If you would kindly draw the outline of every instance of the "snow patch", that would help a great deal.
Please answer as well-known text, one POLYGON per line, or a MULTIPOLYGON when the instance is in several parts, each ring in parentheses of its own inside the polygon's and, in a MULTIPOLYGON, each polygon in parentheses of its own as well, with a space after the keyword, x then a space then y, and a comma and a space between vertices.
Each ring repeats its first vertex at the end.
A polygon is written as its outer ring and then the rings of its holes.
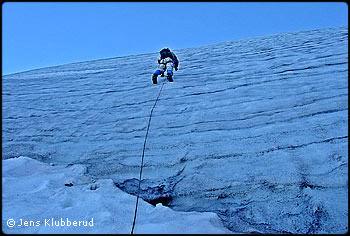
MULTIPOLYGON (((117 188, 111 179, 90 179, 85 176, 85 167, 81 165, 52 165, 43 163, 24 156, 17 158, 3 160, 3 206, 2 210, 3 218, 3 233, 40 233, 60 234, 74 233, 85 234, 83 233, 98 234, 105 233, 112 234, 123 234, 130 233, 135 209, 136 197, 128 194, 117 188), (11 218, 15 223, 14 227, 9 227, 8 222, 11 218), (74 185, 66 186, 68 182, 74 185), (78 226, 73 226, 75 221, 78 226)), ((215 213, 183 212, 178 212, 159 204, 155 207, 139 199, 138 213, 134 233, 143 233, 232 233, 223 226, 221 221, 215 213)))

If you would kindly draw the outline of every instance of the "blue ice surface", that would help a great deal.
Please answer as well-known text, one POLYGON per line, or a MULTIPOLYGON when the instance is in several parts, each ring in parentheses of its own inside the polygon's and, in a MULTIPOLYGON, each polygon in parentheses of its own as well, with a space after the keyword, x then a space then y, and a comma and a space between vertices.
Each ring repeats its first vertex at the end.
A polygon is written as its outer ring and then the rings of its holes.
POLYGON ((158 53, 138 55, 77 63, 17 73, 3 77, 3 117, 3 159, 26 156, 46 162, 81 164, 88 167, 87 175, 97 178, 110 178, 126 192, 135 195, 135 183, 139 174, 142 149, 150 113, 163 83, 161 95, 153 114, 145 152, 141 198, 151 201, 166 196, 170 198, 169 207, 179 211, 216 212, 227 228, 234 232, 289 233, 346 233, 348 228, 348 26, 336 28, 270 35, 175 51, 180 61, 179 71, 174 72, 174 83, 169 83, 161 76, 157 85, 152 85, 151 76, 157 66, 158 53))

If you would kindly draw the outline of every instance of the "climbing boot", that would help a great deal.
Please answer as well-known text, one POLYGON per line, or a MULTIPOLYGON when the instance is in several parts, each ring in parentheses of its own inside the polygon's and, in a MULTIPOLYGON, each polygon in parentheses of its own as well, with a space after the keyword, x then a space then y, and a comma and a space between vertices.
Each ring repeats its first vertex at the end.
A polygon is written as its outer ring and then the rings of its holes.
POLYGON ((157 75, 155 74, 154 73, 152 78, 153 84, 157 84, 157 75))
POLYGON ((167 79, 169 82, 173 82, 173 79, 171 74, 167 74, 167 79))

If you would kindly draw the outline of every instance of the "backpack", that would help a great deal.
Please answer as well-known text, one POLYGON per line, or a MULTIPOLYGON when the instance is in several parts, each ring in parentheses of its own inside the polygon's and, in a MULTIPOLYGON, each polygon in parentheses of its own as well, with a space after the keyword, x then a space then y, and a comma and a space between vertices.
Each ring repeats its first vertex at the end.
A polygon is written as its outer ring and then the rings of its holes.
POLYGON ((169 48, 163 48, 160 52, 161 59, 163 59, 169 57, 173 59, 174 59, 172 54, 169 48))

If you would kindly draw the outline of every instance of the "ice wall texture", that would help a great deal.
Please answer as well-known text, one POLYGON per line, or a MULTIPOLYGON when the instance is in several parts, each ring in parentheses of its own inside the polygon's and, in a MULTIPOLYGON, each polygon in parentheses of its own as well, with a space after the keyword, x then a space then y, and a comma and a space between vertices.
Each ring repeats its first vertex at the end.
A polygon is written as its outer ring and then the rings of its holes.
MULTIPOLYGON (((174 76, 174 83, 165 83, 160 99, 154 111, 146 148, 141 197, 151 203, 162 202, 176 210, 187 211, 211 211, 217 213, 224 222, 227 228, 235 232, 290 233, 346 233, 348 227, 348 26, 337 28, 270 35, 175 51, 180 61, 179 69, 174 76)), ((2 111, 3 159, 21 156, 26 156, 47 162, 86 164, 90 176, 113 179, 118 187, 131 194, 135 194, 145 133, 150 112, 163 82, 161 76, 158 85, 152 85, 151 76, 156 67, 157 53, 77 63, 35 70, 2 77, 2 111)))

